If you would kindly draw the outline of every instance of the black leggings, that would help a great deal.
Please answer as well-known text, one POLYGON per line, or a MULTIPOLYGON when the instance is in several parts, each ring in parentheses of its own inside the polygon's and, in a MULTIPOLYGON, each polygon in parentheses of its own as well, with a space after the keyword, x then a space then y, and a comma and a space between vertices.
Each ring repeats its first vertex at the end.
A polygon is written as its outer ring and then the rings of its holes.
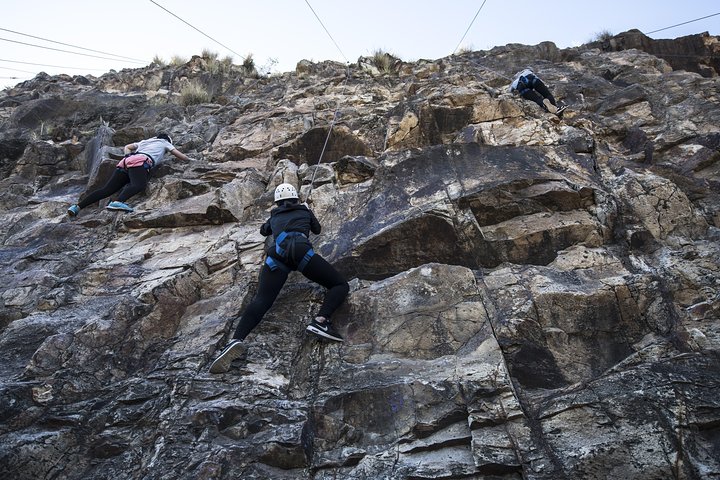
POLYGON ((538 77, 534 76, 530 80, 530 84, 526 90, 522 91, 521 96, 536 103, 547 112, 547 107, 543 104, 543 100, 546 98, 550 101, 552 105, 557 106, 555 99, 545 84, 538 77))
MULTIPOLYGON (((278 268, 274 272, 264 262, 259 275, 258 289, 253 299, 244 312, 234 334, 234 338, 242 340, 259 324, 265 314, 270 308, 279 294, 288 277, 289 273, 278 268)), ((311 259, 303 271, 304 276, 328 289, 321 307, 317 315, 329 319, 332 314, 342 303, 348 294, 349 286, 347 282, 332 265, 316 253, 311 259)))
POLYGON ((81 209, 110 196, 118 191, 122 189, 118 197, 118 201, 124 202, 136 194, 144 191, 147 186, 149 178, 149 171, 141 166, 128 168, 126 173, 123 169, 117 168, 105 185, 101 188, 92 192, 77 204, 81 209))

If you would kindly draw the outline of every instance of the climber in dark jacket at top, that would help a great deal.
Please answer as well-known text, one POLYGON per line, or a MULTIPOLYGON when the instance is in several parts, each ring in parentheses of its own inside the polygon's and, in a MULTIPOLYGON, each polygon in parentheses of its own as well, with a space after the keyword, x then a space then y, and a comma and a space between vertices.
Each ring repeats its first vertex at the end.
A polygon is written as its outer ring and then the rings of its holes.
POLYGON ((233 337, 210 367, 210 373, 223 373, 228 370, 232 361, 241 356, 244 349, 242 342, 245 338, 258 324, 274 302, 292 270, 298 270, 306 277, 328 289, 321 307, 315 318, 306 329, 311 332, 334 341, 342 342, 343 339, 330 322, 330 317, 346 298, 349 288, 347 281, 336 271, 334 267, 314 251, 308 237, 310 232, 318 235, 321 230, 321 226, 314 214, 304 205, 299 203, 296 188, 289 184, 281 184, 275 190, 274 196, 277 207, 272 210, 270 218, 261 226, 260 233, 265 236, 273 235, 275 241, 267 253, 266 259, 260 270, 257 293, 242 315, 233 337))
POLYGON ((516 93, 526 99, 536 103, 547 112, 556 114, 560 118, 566 107, 558 105, 554 97, 545 84, 530 68, 526 68, 517 73, 509 88, 511 93, 516 93))

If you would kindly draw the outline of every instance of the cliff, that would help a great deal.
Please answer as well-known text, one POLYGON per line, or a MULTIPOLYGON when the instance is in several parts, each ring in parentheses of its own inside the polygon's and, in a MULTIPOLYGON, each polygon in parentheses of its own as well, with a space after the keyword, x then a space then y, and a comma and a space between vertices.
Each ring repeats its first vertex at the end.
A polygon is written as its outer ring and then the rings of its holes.
POLYGON ((0 273, 0 475, 15 479, 382 479, 720 479, 720 323, 720 229, 720 78, 674 69, 665 60, 636 49, 587 48, 560 50, 545 42, 536 46, 511 45, 429 61, 393 62, 385 72, 366 57, 353 64, 300 62, 295 72, 268 77, 213 70, 201 56, 180 67, 158 66, 109 73, 98 78, 42 75, 0 94, 0 273), (239 313, 253 295, 265 245, 258 228, 268 215, 274 187, 283 181, 298 185, 323 226, 314 248, 349 278, 352 292, 333 320, 347 341, 341 345, 322 342, 304 331, 322 299, 323 290, 295 272, 261 325, 248 338, 248 354, 226 374, 212 375, 206 370, 233 331, 239 313), (71 219, 64 212, 79 197, 104 181, 123 145, 166 130, 192 162, 170 161, 156 170, 146 192, 130 200, 137 212, 127 215, 92 206, 71 219), (561 120, 506 92, 510 75, 530 64, 569 108, 561 120), (177 93, 192 80, 209 90, 213 103, 183 106, 177 93))

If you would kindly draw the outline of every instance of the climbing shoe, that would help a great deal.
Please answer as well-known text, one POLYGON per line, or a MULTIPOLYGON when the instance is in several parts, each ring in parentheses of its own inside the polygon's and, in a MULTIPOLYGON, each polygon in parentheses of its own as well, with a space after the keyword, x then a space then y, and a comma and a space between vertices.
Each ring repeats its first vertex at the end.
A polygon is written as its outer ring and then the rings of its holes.
POLYGON ((558 107, 556 112, 555 112, 558 117, 562 117, 563 112, 566 110, 567 106, 565 105, 558 107))
POLYGON ((74 217, 78 215, 80 211, 80 207, 78 205, 74 204, 75 205, 71 205, 67 210, 68 215, 72 217, 74 217))
POLYGON ((241 340, 233 339, 223 350, 215 361, 211 365, 209 371, 214 374, 223 373, 228 371, 232 362, 243 355, 244 351, 244 347, 241 340))
POLYGON ((553 113, 557 113, 557 109, 558 110, 556 106, 552 104, 550 100, 546 98, 546 99, 543 100, 543 104, 544 104, 548 112, 553 113))
POLYGON ((335 341, 340 342, 344 342, 343 338, 335 329, 329 321, 324 322, 320 322, 313 320, 310 325, 308 325, 306 329, 311 332, 322 337, 335 341))
POLYGON ((107 209, 109 210, 122 211, 130 213, 134 211, 134 209, 128 205, 124 203, 117 201, 113 201, 108 204, 106 208, 107 209))

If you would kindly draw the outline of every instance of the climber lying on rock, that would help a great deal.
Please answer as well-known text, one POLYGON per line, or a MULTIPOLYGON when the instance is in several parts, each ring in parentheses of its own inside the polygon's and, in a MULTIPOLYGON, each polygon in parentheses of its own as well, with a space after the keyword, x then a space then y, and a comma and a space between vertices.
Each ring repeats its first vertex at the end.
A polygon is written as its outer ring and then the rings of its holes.
POLYGON ((349 290, 349 284, 334 267, 313 250, 312 245, 308 238, 310 233, 320 234, 321 226, 314 214, 304 205, 299 203, 296 187, 286 183, 280 185, 275 189, 274 198, 277 207, 272 210, 269 219, 261 226, 260 233, 265 236, 274 235, 274 241, 260 270, 257 291, 252 301, 244 311, 233 337, 210 367, 210 373, 226 373, 233 361, 244 353, 243 340, 258 325, 279 294, 291 271, 298 270, 306 277, 328 289, 323 302, 315 318, 306 329, 310 332, 333 341, 342 342, 343 338, 331 324, 330 317, 346 298, 349 290))
POLYGON ((150 176, 150 170, 163 163, 166 152, 170 152, 175 157, 185 161, 191 160, 174 146, 169 135, 165 133, 159 133, 155 137, 126 145, 124 149, 125 157, 118 163, 117 167, 108 181, 103 187, 90 193, 81 201, 69 207, 67 213, 72 217, 77 216, 81 209, 110 196, 120 191, 118 198, 107 205, 106 209, 127 212, 133 212, 133 208, 125 203, 132 196, 145 190, 150 176))
POLYGON ((533 70, 529 68, 525 69, 517 73, 509 89, 511 93, 516 93, 526 99, 536 103, 547 112, 555 114, 562 118, 562 113, 566 108, 566 106, 558 106, 556 101, 552 94, 542 80, 534 74, 533 70))

